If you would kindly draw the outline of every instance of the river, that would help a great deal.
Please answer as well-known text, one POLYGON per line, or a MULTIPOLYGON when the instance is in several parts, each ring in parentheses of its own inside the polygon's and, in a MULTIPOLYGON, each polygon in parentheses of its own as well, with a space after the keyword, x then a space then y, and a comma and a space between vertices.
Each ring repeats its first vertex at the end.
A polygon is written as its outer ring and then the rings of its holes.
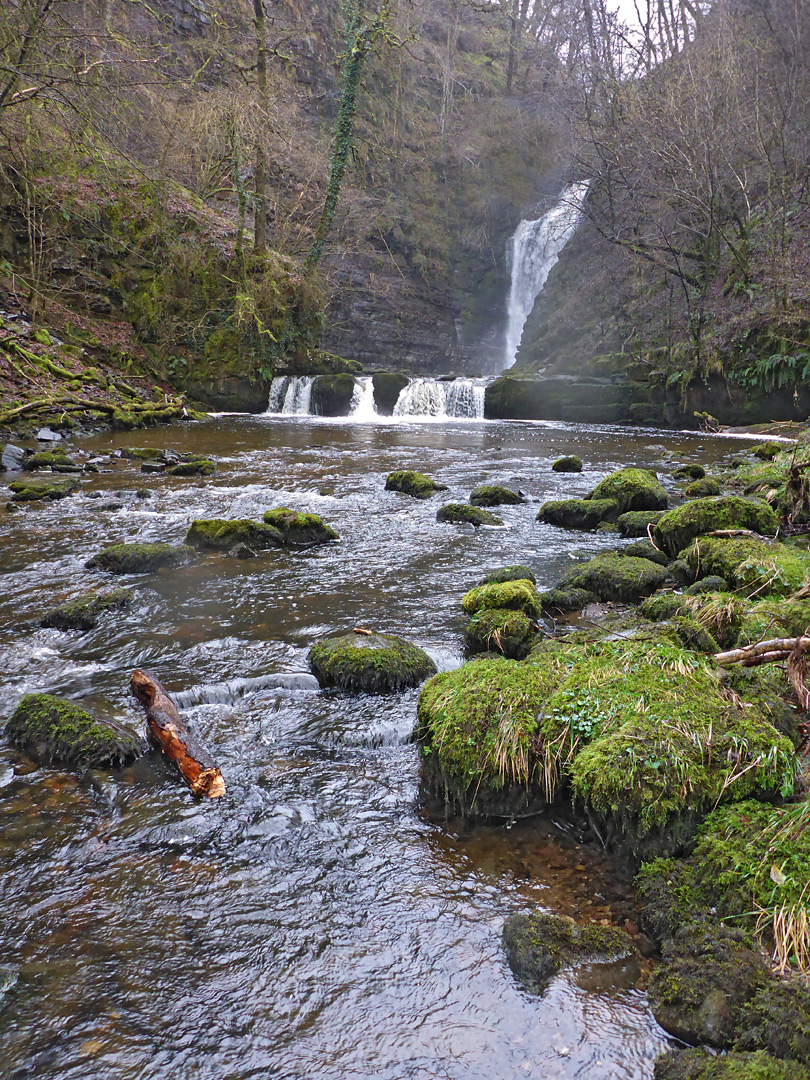
POLYGON ((608 472, 629 462, 669 471, 683 461, 709 462, 741 447, 732 439, 644 430, 498 422, 354 423, 307 418, 225 417, 203 423, 128 434, 104 432, 72 444, 105 457, 101 472, 71 499, 2 516, 0 623, 1 719, 25 692, 47 691, 78 699, 103 714, 143 723, 127 685, 133 666, 154 670, 187 707, 187 718, 221 764, 229 792, 217 802, 197 803, 153 753, 122 774, 96 773, 81 780, 56 770, 35 768, 0 740, 0 986, 14 984, 0 1000, 0 1076, 17 1080, 245 1080, 256 1077, 290 1080, 506 1080, 510 1078, 647 1078, 667 1041, 645 1004, 645 963, 560 975, 541 1000, 517 987, 499 941, 505 916, 530 905, 578 918, 622 921, 633 914, 630 883, 595 847, 581 847, 546 819, 500 828, 430 820, 418 807, 419 755, 411 740, 418 691, 380 698, 318 691, 305 673, 308 647, 322 634, 362 625, 402 634, 428 650, 442 669, 462 663, 460 596, 490 569, 519 561, 534 567, 540 588, 551 586, 573 557, 616 545, 616 534, 574 534, 535 522, 540 500, 584 493, 608 472), (307 551, 271 551, 247 562, 214 555, 179 571, 104 581, 134 589, 134 604, 83 635, 38 628, 44 610, 101 582, 83 563, 106 543, 135 539, 181 541, 192 517, 253 517, 278 504, 319 513, 339 531, 341 542, 307 551), (441 496, 420 502, 382 490, 393 468, 420 468, 449 485, 448 499, 464 500, 480 481, 517 485, 535 501, 497 509, 507 527, 475 530, 436 523, 441 496), (115 447, 135 444, 209 453, 217 459, 217 475, 204 481, 141 475, 137 462, 106 458, 115 447), (582 475, 555 474, 549 464, 562 453, 577 453, 586 463, 582 475), (154 498, 134 496, 143 484, 154 498))

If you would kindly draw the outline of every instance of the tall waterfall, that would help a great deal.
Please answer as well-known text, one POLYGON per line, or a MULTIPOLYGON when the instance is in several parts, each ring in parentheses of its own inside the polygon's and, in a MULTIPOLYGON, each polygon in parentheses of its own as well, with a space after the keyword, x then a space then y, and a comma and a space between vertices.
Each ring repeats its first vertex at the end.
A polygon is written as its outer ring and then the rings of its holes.
POLYGON ((355 384, 349 410, 349 416, 356 420, 371 420, 377 418, 374 394, 373 378, 369 376, 355 378, 355 384))
POLYGON ((427 378, 414 378, 400 393, 393 411, 394 417, 436 417, 482 419, 484 414, 485 379, 463 378, 443 381, 427 378))
POLYGON ((589 186, 589 181, 578 181, 564 190, 557 204, 539 220, 522 220, 511 239, 511 288, 509 296, 504 368, 510 368, 514 364, 526 320, 531 312, 537 295, 541 292, 551 270, 558 260, 561 251, 576 229, 589 186))
POLYGON ((309 376, 279 376, 272 379, 267 410, 268 414, 282 415, 305 416, 310 414, 311 391, 314 378, 309 376))

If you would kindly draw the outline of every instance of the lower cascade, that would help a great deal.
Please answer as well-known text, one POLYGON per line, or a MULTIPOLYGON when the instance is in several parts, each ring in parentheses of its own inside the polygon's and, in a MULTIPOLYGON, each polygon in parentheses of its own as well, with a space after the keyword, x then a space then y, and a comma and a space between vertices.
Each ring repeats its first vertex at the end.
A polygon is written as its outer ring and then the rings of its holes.
MULTIPOLYGON (((425 377, 417 377, 410 380, 400 393, 393 410, 393 417, 407 419, 425 418, 446 419, 483 419, 486 379, 463 377, 443 380, 425 377)), ((278 416, 305 416, 316 415, 312 401, 312 390, 315 376, 277 376, 272 380, 266 414, 278 416)), ((347 416, 356 421, 371 421, 379 417, 375 404, 373 378, 369 376, 359 376, 355 378, 353 392, 347 416)))
POLYGON ((267 410, 267 414, 302 416, 310 415, 311 407, 311 391, 314 377, 308 376, 280 376, 273 379, 271 384, 267 410))
POLYGON ((349 412, 349 416, 358 420, 367 420, 377 417, 374 395, 374 389, 372 376, 355 378, 355 384, 349 412))

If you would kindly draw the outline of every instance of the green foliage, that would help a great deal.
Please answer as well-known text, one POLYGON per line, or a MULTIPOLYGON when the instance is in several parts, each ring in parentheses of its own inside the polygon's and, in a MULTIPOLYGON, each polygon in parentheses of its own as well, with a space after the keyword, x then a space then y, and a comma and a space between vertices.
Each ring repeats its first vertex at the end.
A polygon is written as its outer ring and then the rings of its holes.
POLYGON ((810 351, 801 351, 794 353, 775 353, 765 357, 759 357, 746 367, 736 369, 732 375, 732 380, 746 389, 761 391, 767 393, 810 381, 810 351))
POLYGON ((498 608, 483 608, 474 615, 465 631, 465 643, 472 652, 496 651, 511 659, 520 660, 528 656, 536 631, 536 625, 523 612, 498 608))

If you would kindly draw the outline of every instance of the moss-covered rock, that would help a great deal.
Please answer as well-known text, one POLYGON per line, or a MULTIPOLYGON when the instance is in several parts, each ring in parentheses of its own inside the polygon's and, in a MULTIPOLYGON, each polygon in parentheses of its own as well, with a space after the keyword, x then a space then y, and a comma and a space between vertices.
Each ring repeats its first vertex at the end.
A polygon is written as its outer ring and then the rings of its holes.
POLYGON ((509 964, 518 981, 532 993, 543 994, 554 975, 566 968, 594 962, 608 963, 628 959, 636 954, 628 934, 616 927, 607 927, 594 924, 580 925, 558 916, 540 913, 525 914, 519 913, 509 917, 504 924, 503 940, 509 964))
POLYGON ((693 583, 683 590, 686 596, 695 596, 707 593, 724 593, 728 592, 728 584, 725 579, 714 574, 693 583))
POLYGON ((639 609, 642 616, 652 621, 672 620, 679 618, 696 621, 721 647, 726 648, 736 643, 747 607, 746 602, 739 597, 725 592, 682 594, 663 592, 654 595, 643 601, 639 609))
POLYGON ((436 672, 436 665, 425 652, 402 638, 384 634, 360 635, 352 633, 321 640, 310 651, 308 660, 313 673, 322 687, 336 687, 347 690, 377 694, 403 690, 417 685, 436 672))
POLYGON ((12 501, 17 502, 28 502, 44 500, 54 501, 63 499, 73 494, 81 488, 80 482, 73 480, 51 481, 36 480, 19 480, 12 482, 9 486, 12 492, 12 501))
POLYGON ((183 477, 208 476, 213 475, 216 471, 216 466, 214 462, 209 459, 198 458, 193 460, 181 462, 168 468, 167 473, 172 476, 183 477))
POLYGON ((694 481, 686 486, 684 493, 687 498, 691 499, 718 496, 721 492, 721 487, 718 481, 711 477, 705 477, 694 481))
POLYGON ((194 519, 185 538, 185 543, 198 550, 227 551, 238 544, 243 544, 255 551, 283 546, 284 538, 278 528, 269 524, 256 522, 248 519, 194 519))
POLYGON ((675 469, 672 474, 674 478, 681 480, 685 479, 698 480, 704 478, 706 474, 703 466, 695 463, 681 466, 675 469))
POLYGON ((525 502, 525 496, 499 485, 479 485, 472 492, 470 496, 470 503, 476 506, 516 505, 525 502))
POLYGON ((670 560, 667 555, 654 546, 648 539, 640 539, 619 549, 615 553, 620 555, 644 559, 662 566, 668 566, 670 560))
POLYGON ((35 453, 24 460, 24 466, 27 471, 35 471, 41 468, 61 466, 75 466, 76 463, 72 461, 64 451, 59 450, 57 451, 44 451, 35 453))
POLYGON ((109 546, 94 556, 85 564, 88 569, 98 569, 114 574, 127 574, 153 572, 163 568, 176 568, 187 564, 196 558, 196 553, 192 547, 187 545, 173 545, 161 542, 155 543, 124 543, 109 546))
POLYGON ((372 379, 376 411, 381 415, 391 415, 401 392, 409 383, 409 378, 401 372, 382 371, 373 373, 372 379))
POLYGON ((339 539, 337 532, 316 514, 296 512, 286 507, 281 507, 266 512, 263 516, 264 523, 278 530, 285 544, 291 546, 312 546, 331 542, 339 539))
POLYGON ((401 470, 390 473, 386 479, 385 490, 399 492, 420 499, 428 498, 437 492, 448 490, 447 485, 440 484, 425 474, 411 470, 401 470))
POLYGON ((566 500, 550 500, 543 504, 537 515, 537 520, 560 527, 573 529, 594 530, 603 522, 615 522, 619 512, 618 502, 610 500, 564 499, 566 500))
POLYGON ((777 1058, 761 1051, 750 1053, 733 1052, 717 1055, 702 1049, 671 1050, 656 1061, 653 1080, 809 1080, 810 1074, 804 1066, 794 1061, 777 1058))
POLYGON ((87 631, 97 626, 99 615, 110 611, 127 609, 130 605, 133 595, 130 590, 121 588, 110 592, 92 593, 51 609, 42 619, 40 625, 45 628, 52 628, 62 630, 76 630, 87 631))
POLYGON ((348 415, 351 402, 355 387, 355 375, 343 372, 331 375, 318 375, 312 383, 311 400, 313 411, 322 416, 343 416, 348 415))
POLYGON ((563 589, 557 588, 538 593, 537 599, 542 612, 553 616, 572 613, 580 610, 597 599, 595 594, 586 590, 577 588, 563 589))
POLYGON ((556 472, 571 473, 577 473, 582 471, 583 464, 580 458, 575 455, 565 455, 554 461, 552 465, 552 470, 556 472))
POLYGON ((689 568, 693 580, 715 575, 724 578, 731 588, 747 595, 788 595, 797 591, 810 577, 810 553, 792 545, 745 536, 723 537, 701 536, 694 541, 691 547, 680 553, 689 568))
POLYGON ((490 512, 479 507, 460 503, 449 503, 439 509, 436 515, 436 520, 441 523, 467 523, 477 528, 483 525, 492 526, 504 526, 503 520, 490 512))
POLYGON ((511 659, 520 660, 528 655, 537 630, 537 625, 521 611, 516 611, 499 608, 483 608, 474 615, 465 631, 465 643, 471 652, 498 652, 511 659))
POLYGON ((616 523, 621 536, 628 538, 648 537, 648 526, 653 525, 663 516, 664 511, 631 511, 618 516, 616 523))
POLYGON ((635 603, 659 589, 667 579, 667 572, 663 567, 646 559, 607 553, 596 556, 586 563, 571 570, 560 583, 559 587, 566 589, 574 588, 583 589, 594 594, 601 600, 635 603))
POLYGON ((488 573, 480 583, 482 585, 500 583, 515 580, 527 580, 536 585, 536 580, 534 572, 528 567, 524 565, 515 565, 497 569, 488 573))
POLYGON ((481 610, 498 608, 521 611, 531 618, 537 618, 540 613, 536 589, 532 581, 518 579, 477 586, 465 594, 462 601, 463 610, 470 616, 481 610))
POLYGON ((778 521, 771 507, 763 501, 745 499, 738 496, 718 496, 689 501, 667 512, 656 524, 653 529, 654 541, 673 558, 696 537, 718 530, 734 529, 749 530, 765 536, 775 536, 778 530, 778 521))
POLYGON ((790 449, 793 444, 770 440, 756 445, 751 448, 750 453, 757 458, 761 460, 770 461, 778 455, 790 449))
POLYGON ((612 473, 597 485, 587 498, 597 500, 611 500, 617 502, 619 515, 629 511, 654 510, 666 510, 668 503, 668 498, 665 490, 652 472, 641 468, 625 468, 612 473))
POLYGON ((772 637, 796 637, 804 635, 810 628, 810 599, 802 598, 771 598, 750 604, 739 629, 738 644, 748 644, 772 637))
POLYGON ((159 460, 164 460, 164 450, 157 447, 144 447, 126 446, 120 448, 121 457, 130 460, 139 460, 143 461, 148 460, 152 461, 159 460))
POLYGON ((72 702, 47 694, 30 694, 22 698, 6 725, 5 733, 10 742, 40 763, 64 766, 81 771, 92 768, 117 768, 125 766, 143 753, 146 748, 144 742, 124 727, 112 721, 96 718, 72 702))

